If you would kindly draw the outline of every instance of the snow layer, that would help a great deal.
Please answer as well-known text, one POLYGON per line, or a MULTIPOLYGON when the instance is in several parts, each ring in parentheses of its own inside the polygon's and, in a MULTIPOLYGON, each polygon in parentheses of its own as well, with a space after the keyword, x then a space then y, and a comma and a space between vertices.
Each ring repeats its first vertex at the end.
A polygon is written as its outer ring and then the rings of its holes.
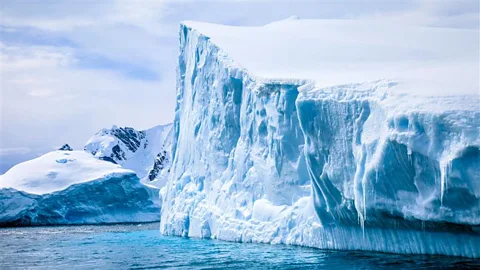
POLYGON ((109 174, 132 174, 131 170, 124 169, 119 166, 93 158, 87 153, 83 151, 66 151, 57 150, 48 153, 38 158, 27 161, 16 165, 4 174, 0 176, 0 188, 12 188, 26 192, 39 195, 62 190, 71 185, 103 178, 109 174))
POLYGON ((109 161, 120 165, 124 168, 134 170, 144 184, 159 187, 164 186, 167 180, 170 163, 171 143, 173 135, 172 124, 161 125, 142 131, 138 131, 132 128, 127 127, 123 128, 114 126, 110 129, 103 129, 98 132, 88 140, 84 148, 88 152, 100 159, 109 161))
POLYGON ((58 150, 46 154, 38 158, 16 165, 0 177, 0 226, 21 225, 83 224, 115 223, 126 222, 147 222, 159 220, 160 203, 157 191, 142 185, 133 171, 122 168, 118 165, 97 159, 83 151, 64 151, 58 150))
POLYGON ((161 230, 164 234, 221 239, 233 241, 295 244, 322 248, 368 250, 402 253, 422 253, 480 257, 479 214, 480 182, 480 113, 478 92, 478 32, 467 30, 416 28, 373 24, 369 22, 288 20, 261 27, 234 27, 192 22, 182 24, 180 30, 180 51, 177 84, 177 101, 172 152, 173 160, 170 177, 163 194, 161 230))
POLYGON ((478 94, 480 68, 478 62, 480 54, 480 35, 478 30, 435 28, 402 25, 385 22, 363 20, 303 20, 291 18, 283 21, 279 21, 260 27, 239 27, 187 21, 183 24, 207 37, 253 76, 265 79, 290 79, 295 81, 299 79, 312 80, 316 86, 321 87, 388 79, 400 82, 406 86, 401 90, 412 93, 441 94, 448 95, 459 93, 478 94))

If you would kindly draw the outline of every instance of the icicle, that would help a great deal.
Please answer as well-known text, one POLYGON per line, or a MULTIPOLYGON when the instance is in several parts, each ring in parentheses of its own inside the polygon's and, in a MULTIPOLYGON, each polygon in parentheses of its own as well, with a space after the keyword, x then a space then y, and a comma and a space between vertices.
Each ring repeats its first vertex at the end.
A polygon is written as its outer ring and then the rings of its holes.
POLYGON ((362 222, 362 232, 364 238, 365 236, 365 223, 367 216, 366 211, 366 180, 367 182, 365 175, 362 179, 363 203, 363 207, 362 222))
POLYGON ((449 160, 445 161, 442 160, 440 164, 441 182, 441 192, 440 197, 441 205, 443 205, 443 198, 446 191, 448 182, 447 179, 450 172, 450 165, 448 161, 449 160))

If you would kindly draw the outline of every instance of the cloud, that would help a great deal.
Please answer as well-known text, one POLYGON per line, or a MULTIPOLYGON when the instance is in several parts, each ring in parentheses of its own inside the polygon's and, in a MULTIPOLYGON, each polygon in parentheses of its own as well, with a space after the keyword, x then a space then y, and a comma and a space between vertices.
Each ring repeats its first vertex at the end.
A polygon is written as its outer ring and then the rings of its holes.
POLYGON ((145 1, 141 6, 132 1, 81 2, 77 1, 49 2, 16 1, 3 4, 1 28, 2 39, 0 53, 2 82, 1 97, 1 137, 0 146, 48 146, 69 142, 76 148, 82 148, 85 141, 99 129, 113 124, 133 126, 142 129, 172 121, 175 103, 175 76, 176 40, 169 41, 163 39, 159 20, 163 1, 145 1))
POLYGON ((440 27, 479 28, 478 1, 435 1, 401 0, 383 1, 374 0, 312 1, 294 1, 290 0, 268 1, 195 1, 114 0, 96 1, 91 0, 49 1, 18 0, 2 3, 0 22, 0 77, 1 81, 0 121, 0 147, 10 149, 22 147, 47 151, 58 145, 69 142, 74 148, 82 148, 85 141, 99 129, 115 124, 131 126, 141 129, 172 121, 175 104, 175 71, 178 54, 178 23, 183 20, 195 20, 235 25, 262 25, 294 15, 304 18, 320 18, 327 19, 378 18, 395 20, 399 23, 408 23, 440 27))
POLYGON ((18 147, 14 148, 0 148, 0 156, 10 155, 15 154, 26 154, 32 151, 30 150, 32 149, 25 147, 18 147))
POLYGON ((113 124, 133 126, 140 128, 144 128, 171 121, 174 108, 174 92, 161 81, 140 79, 129 76, 119 76, 116 69, 101 69, 83 68, 77 64, 81 61, 72 48, 44 46, 11 46, 2 44, 0 54, 2 65, 2 117, 1 128, 2 146, 21 146, 56 145, 68 142, 80 149, 88 137, 101 128, 113 124))
POLYGON ((17 1, 13 1, 3 4, 3 19, 2 24, 17 27, 31 26, 43 30, 65 32, 80 28, 104 26, 125 25, 129 25, 144 29, 151 33, 156 35, 163 34, 161 26, 161 20, 169 1, 157 0, 145 0, 141 1, 125 0, 85 1, 70 0, 62 1, 42 1, 21 0, 17 1))

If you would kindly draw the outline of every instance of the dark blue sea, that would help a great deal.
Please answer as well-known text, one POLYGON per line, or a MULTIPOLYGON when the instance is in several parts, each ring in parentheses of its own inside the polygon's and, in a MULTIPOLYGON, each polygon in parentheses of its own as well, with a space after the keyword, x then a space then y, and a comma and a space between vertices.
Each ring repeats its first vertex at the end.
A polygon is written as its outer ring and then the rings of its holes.
POLYGON ((159 232, 157 223, 137 225, 34 227, 0 229, 0 269, 153 269, 450 269, 480 269, 480 261, 454 257, 398 255, 355 251, 330 251, 294 246, 240 243, 162 236, 159 232))

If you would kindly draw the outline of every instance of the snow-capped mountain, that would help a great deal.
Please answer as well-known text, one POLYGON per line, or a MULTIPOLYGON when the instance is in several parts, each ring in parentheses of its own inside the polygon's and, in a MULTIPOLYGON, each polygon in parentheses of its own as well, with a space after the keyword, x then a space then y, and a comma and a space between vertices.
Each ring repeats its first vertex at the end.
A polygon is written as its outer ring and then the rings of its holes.
POLYGON ((58 150, 50 152, 40 157, 16 165, 0 177, 0 226, 52 225, 57 224, 92 224, 134 222, 150 222, 159 220, 160 202, 158 190, 143 185, 133 171, 122 168, 118 165, 97 159, 88 153, 81 151, 58 150))
POLYGON ((114 126, 110 129, 102 129, 87 141, 84 149, 98 159, 109 161, 113 163, 121 165, 123 168, 130 169, 136 172, 138 176, 145 184, 153 185, 160 187, 165 184, 170 166, 170 153, 172 137, 173 137, 172 124, 158 126, 142 131, 138 131, 129 127, 120 127, 114 126))
POLYGON ((180 28, 180 51, 177 82, 177 101, 170 177, 163 195, 161 230, 164 234, 247 242, 284 243, 332 249, 368 250, 399 253, 422 253, 480 257, 480 98, 478 94, 478 35, 476 31, 380 24, 371 21, 305 20, 292 19, 258 27, 236 27, 185 21, 180 28))

